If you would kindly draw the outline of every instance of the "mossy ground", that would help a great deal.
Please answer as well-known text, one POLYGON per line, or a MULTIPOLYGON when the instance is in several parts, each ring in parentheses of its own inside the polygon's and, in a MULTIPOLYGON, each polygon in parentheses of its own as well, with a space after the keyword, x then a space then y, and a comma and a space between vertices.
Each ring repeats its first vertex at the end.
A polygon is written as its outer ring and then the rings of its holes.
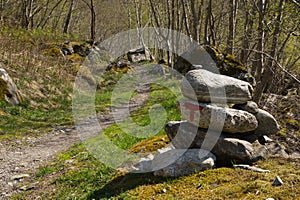
MULTIPOLYGON (((43 167, 37 172, 35 180, 30 180, 24 185, 36 182, 34 189, 19 194, 13 197, 16 199, 30 199, 38 197, 49 199, 163 199, 242 199, 265 199, 269 198, 280 199, 297 199, 300 194, 300 167, 299 160, 295 159, 274 158, 257 162, 256 166, 270 171, 270 173, 261 173, 235 168, 226 167, 197 172, 193 175, 176 178, 168 178, 156 177, 151 173, 137 174, 133 174, 108 168, 95 158, 85 149, 84 145, 76 145, 69 150, 58 155, 55 161, 43 167), (276 176, 280 176, 285 184, 277 187, 271 186, 276 176)), ((159 135, 146 139, 137 139, 127 135, 115 125, 105 130, 105 134, 118 146, 131 152, 152 152, 167 145, 170 142, 163 131, 159 135)), ((155 99, 161 101, 170 95, 163 88, 153 85, 152 88, 153 99, 135 113, 132 114, 136 121, 142 123, 149 123, 149 119, 145 115, 155 99), (141 121, 144 118, 145 122, 141 121)), ((169 98, 163 103, 171 107, 169 115, 170 119, 174 119, 174 113, 178 112, 169 98)))
MULTIPOLYGON (((106 167, 88 153, 85 149, 83 145, 76 145, 66 152, 60 153, 57 157, 56 161, 46 166, 42 167, 36 175, 36 179, 30 182, 36 182, 35 189, 22 193, 13 197, 16 199, 31 199, 39 196, 46 199, 163 199, 252 199, 266 199, 271 197, 275 199, 297 199, 300 194, 300 169, 299 160, 293 160, 276 158, 258 162, 257 166, 272 171, 269 173, 259 173, 251 171, 233 168, 222 168, 207 170, 203 172, 199 172, 192 175, 178 178, 167 178, 155 177, 151 173, 141 174, 130 174, 114 170, 106 167), (271 186, 276 176, 280 176, 285 184, 277 187, 271 186)), ((138 146, 146 144, 150 146, 154 146, 158 138, 156 137, 137 145, 138 146)))

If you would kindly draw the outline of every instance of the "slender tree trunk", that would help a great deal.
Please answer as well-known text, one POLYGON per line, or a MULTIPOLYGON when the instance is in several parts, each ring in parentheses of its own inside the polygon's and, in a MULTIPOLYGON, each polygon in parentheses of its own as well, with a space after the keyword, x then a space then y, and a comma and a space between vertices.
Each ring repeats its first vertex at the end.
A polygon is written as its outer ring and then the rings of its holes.
POLYGON ((281 25, 281 21, 283 13, 283 8, 284 0, 280 0, 278 7, 277 16, 275 22, 275 28, 273 34, 273 39, 272 43, 271 52, 270 53, 271 58, 269 58, 266 66, 267 66, 264 70, 264 72, 262 76, 261 82, 258 86, 253 98, 255 100, 253 101, 259 102, 263 93, 270 83, 274 74, 274 61, 271 57, 276 59, 276 55, 278 46, 278 42, 280 33, 281 25))
POLYGON ((72 15, 74 4, 74 0, 70 0, 70 4, 68 13, 66 19, 63 31, 63 33, 67 34, 69 30, 69 26, 71 21, 72 15))
POLYGON ((263 52, 264 50, 265 35, 264 24, 263 22, 265 17, 265 9, 266 5, 265 4, 265 0, 259 0, 258 7, 259 16, 258 23, 258 31, 257 48, 257 52, 259 53, 256 53, 255 60, 252 70, 252 74, 254 74, 258 83, 260 82, 263 68, 264 58, 263 54, 262 54, 258 52, 263 52))
POLYGON ((96 29, 96 14, 95 9, 94 0, 90 0, 91 10, 91 40, 94 41, 95 41, 96 29))
POLYGON ((234 42, 236 27, 236 23, 237 5, 237 1, 235 0, 230 0, 229 6, 230 5, 229 23, 229 32, 227 42, 227 52, 231 54, 233 54, 234 48, 234 42))
POLYGON ((211 17, 212 13, 212 0, 208 0, 207 10, 205 22, 204 39, 204 44, 211 44, 211 39, 209 39, 213 36, 211 35, 212 33, 212 15, 211 17))

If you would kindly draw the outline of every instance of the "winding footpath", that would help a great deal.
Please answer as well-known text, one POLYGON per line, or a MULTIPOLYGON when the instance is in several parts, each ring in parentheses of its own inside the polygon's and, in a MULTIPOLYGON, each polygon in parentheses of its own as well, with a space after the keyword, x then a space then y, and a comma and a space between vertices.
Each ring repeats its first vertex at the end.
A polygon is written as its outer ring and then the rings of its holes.
MULTIPOLYGON (((66 150, 75 144, 81 142, 80 136, 77 132, 75 127, 57 127, 47 134, 42 134, 37 137, 26 137, 13 141, 0 142, 0 199, 10 199, 11 195, 15 194, 24 190, 35 188, 30 188, 22 187, 22 182, 27 178, 31 178, 35 176, 35 172, 42 166, 54 159, 56 154, 66 150)), ((105 129, 117 121, 121 121, 125 111, 127 110, 132 111, 139 109, 147 101, 150 91, 150 84, 141 84, 136 91, 137 95, 129 101, 131 102, 116 108, 112 107, 110 108, 111 112, 98 113, 97 116, 100 126, 105 129), (117 120, 112 116, 112 112, 121 117, 117 120)), ((147 71, 137 65, 134 69, 139 75, 143 76, 147 71)))

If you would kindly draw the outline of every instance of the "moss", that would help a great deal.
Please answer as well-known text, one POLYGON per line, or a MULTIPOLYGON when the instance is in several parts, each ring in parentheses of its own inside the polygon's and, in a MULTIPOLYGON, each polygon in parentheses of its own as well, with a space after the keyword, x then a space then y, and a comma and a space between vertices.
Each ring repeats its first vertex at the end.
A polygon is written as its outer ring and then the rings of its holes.
POLYGON ((212 46, 205 46, 205 48, 207 51, 212 57, 215 62, 216 62, 221 74, 222 74, 230 76, 235 76, 241 73, 247 73, 246 67, 242 64, 232 55, 221 51, 217 48, 212 46))
POLYGON ((82 62, 84 61, 84 57, 83 57, 80 55, 76 53, 69 55, 66 56, 68 60, 75 63, 82 62))
POLYGON ((258 167, 271 170, 271 173, 259 173, 247 170, 228 168, 221 168, 208 170, 194 174, 189 176, 181 177, 177 179, 170 179, 166 181, 147 185, 141 185, 127 192, 130 195, 139 199, 219 199, 266 199, 272 197, 276 199, 294 199, 300 195, 298 188, 299 188, 300 181, 299 177, 300 173, 299 165, 295 165, 296 161, 281 159, 272 159, 268 161, 262 161, 258 163, 258 167), (283 178, 285 184, 281 187, 273 187, 272 182, 277 175, 283 178))
POLYGON ((162 135, 164 136, 157 136, 144 140, 136 145, 130 149, 130 151, 136 153, 141 152, 146 153, 155 151, 164 147, 168 144, 169 144, 170 141, 166 135, 162 135))
POLYGON ((59 47, 55 46, 53 47, 52 47, 48 49, 45 49, 41 52, 45 55, 54 57, 58 57, 62 56, 62 53, 59 47))

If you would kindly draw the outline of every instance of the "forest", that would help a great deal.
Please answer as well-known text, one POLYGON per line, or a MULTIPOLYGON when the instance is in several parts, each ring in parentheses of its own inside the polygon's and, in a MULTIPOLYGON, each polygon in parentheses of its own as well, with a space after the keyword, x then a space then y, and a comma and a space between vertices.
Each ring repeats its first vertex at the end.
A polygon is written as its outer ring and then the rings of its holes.
MULTIPOLYGON (((249 70, 255 77, 258 84, 255 99, 259 100, 262 93, 269 91, 274 93, 283 94, 294 87, 299 87, 300 55, 300 46, 299 42, 300 30, 300 3, 296 0, 223 0, 218 1, 208 0, 131 0, 127 1, 119 0, 108 1, 104 0, 51 0, 0 0, 0 21, 2 25, 13 27, 20 27, 24 29, 36 29, 80 36, 80 37, 100 42, 120 32, 137 28, 137 32, 142 32, 144 28, 151 27, 165 28, 181 32, 200 44, 206 44, 214 46, 228 53, 236 56, 249 70)), ((162 35, 158 32, 158 40, 167 46, 172 38, 162 35)), ((170 55, 168 59, 170 65, 176 62, 177 55, 170 55)), ((170 46, 166 48, 177 48, 170 46)), ((142 45, 143 41, 140 39, 142 45)))
POLYGON ((300 0, 0 0, 0 199, 204 199, 298 199, 300 195, 300 97, 300 0), (197 61, 203 59, 205 64, 189 62, 185 56, 205 49, 206 57, 198 56, 197 61), (209 149, 202 149, 206 137, 215 139, 209 149), (211 64, 218 67, 218 73, 211 68, 211 64), (115 57, 114 50, 124 53, 115 57), (169 160, 171 165, 160 167, 169 160), (181 158, 175 156, 184 150, 181 158), (210 94, 210 88, 216 89, 214 93, 210 94), (200 158, 205 150, 207 155, 200 158), (142 156, 139 162, 136 155, 142 156))

